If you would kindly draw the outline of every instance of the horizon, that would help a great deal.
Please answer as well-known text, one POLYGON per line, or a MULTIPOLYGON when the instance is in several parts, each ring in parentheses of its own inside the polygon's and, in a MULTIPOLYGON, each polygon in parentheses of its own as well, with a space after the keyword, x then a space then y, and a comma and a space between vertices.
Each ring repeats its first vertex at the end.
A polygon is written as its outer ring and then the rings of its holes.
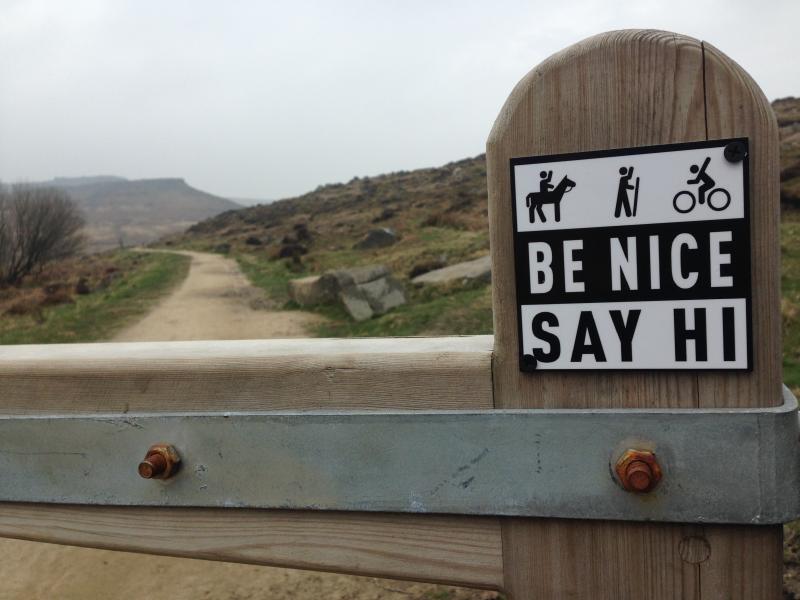
POLYGON ((549 7, 546 27, 539 26, 542 10, 519 1, 489 8, 478 2, 459 3, 458 10, 419 2, 397 6, 373 6, 350 0, 333 8, 317 1, 273 8, 250 4, 229 12, 208 1, 182 1, 166 6, 130 0, 110 5, 100 0, 78 0, 68 5, 49 5, 43 0, 12 0, 0 7, 0 71, 6 92, 0 99, 0 181, 44 181, 59 177, 89 177, 103 172, 129 179, 182 178, 193 187, 224 198, 260 201, 299 196, 321 185, 397 171, 436 167, 482 153, 492 124, 511 89, 536 64, 565 47, 601 31, 640 26, 679 31, 711 42, 750 72, 771 100, 800 94, 800 75, 780 58, 796 55, 800 44, 791 30, 800 17, 800 4, 782 0, 766 7, 719 0, 701 5, 685 0, 666 6, 652 0, 626 8, 624 15, 599 1, 582 0, 549 7))

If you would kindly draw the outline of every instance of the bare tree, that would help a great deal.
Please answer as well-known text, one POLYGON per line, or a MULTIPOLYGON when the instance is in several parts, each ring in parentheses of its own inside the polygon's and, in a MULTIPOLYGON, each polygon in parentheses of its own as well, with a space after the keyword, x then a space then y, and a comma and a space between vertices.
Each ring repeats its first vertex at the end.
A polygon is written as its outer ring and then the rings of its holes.
POLYGON ((0 192, 0 282, 15 285, 36 269, 40 269, 48 262, 73 255, 79 251, 84 241, 82 231, 84 220, 77 206, 65 191, 55 188, 26 185, 16 185, 0 192))

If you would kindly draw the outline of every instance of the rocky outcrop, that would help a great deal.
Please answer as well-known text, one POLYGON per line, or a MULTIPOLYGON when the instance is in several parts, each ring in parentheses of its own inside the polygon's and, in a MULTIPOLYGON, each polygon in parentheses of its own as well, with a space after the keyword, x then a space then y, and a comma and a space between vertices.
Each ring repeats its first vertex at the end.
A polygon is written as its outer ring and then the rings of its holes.
POLYGON ((491 259, 489 255, 470 261, 460 263, 428 272, 413 278, 411 283, 420 284, 444 284, 458 281, 462 282, 479 281, 489 282, 491 279, 491 259))
POLYGON ((407 302, 402 285, 394 278, 386 267, 381 265, 370 266, 330 271, 320 276, 314 276, 290 281, 289 286, 290 298, 302 306, 307 306, 339 302, 356 321, 362 321, 384 313, 407 302))

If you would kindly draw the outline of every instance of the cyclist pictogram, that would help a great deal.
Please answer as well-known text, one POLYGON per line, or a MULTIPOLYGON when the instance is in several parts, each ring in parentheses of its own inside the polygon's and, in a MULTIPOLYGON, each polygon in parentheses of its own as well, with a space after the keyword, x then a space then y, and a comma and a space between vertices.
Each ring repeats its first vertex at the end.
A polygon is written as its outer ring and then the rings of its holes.
POLYGON ((731 200, 730 193, 725 189, 721 187, 714 188, 715 181, 706 171, 711 159, 707 156, 700 168, 695 164, 690 166, 690 172, 696 176, 686 181, 688 185, 699 185, 696 196, 691 190, 682 190, 673 197, 673 207, 678 213, 685 214, 691 212, 699 202, 700 205, 707 203, 712 210, 719 211, 725 210, 730 204, 731 200))

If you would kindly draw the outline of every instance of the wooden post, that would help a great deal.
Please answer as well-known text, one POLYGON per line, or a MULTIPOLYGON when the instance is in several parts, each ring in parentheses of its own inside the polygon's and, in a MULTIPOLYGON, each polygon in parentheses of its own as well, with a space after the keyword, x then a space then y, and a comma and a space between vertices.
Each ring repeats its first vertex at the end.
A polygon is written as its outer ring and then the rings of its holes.
MULTIPOLYGON (((781 365, 779 291, 779 215, 777 127, 769 103, 745 71, 709 44, 672 33, 646 30, 612 32, 593 37, 552 56, 524 77, 512 92, 499 115, 487 143, 487 155, 495 336, 493 371, 495 408, 682 407, 687 408, 769 406, 780 404, 781 365), (687 373, 523 373, 519 372, 513 244, 512 198, 509 162, 510 158, 734 137, 750 138, 750 208, 751 212, 754 366, 752 373, 731 374, 687 373)), ((507 590, 514 599, 590 598, 594 600, 779 598, 781 593, 782 535, 780 526, 702 526, 524 519, 502 520, 504 581, 507 590)))

